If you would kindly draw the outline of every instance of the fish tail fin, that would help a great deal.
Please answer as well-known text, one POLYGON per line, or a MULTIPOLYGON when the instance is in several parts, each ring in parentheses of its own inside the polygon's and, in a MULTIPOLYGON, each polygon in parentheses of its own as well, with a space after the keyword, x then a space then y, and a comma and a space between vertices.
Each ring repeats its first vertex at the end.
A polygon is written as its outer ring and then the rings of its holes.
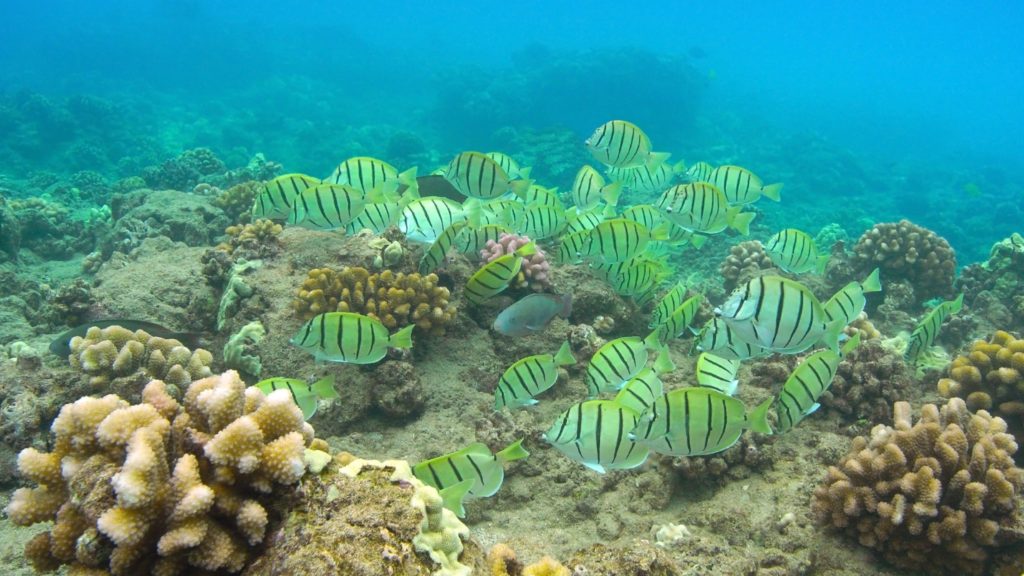
POLYGON ((841 354, 844 356, 848 354, 858 347, 860 343, 861 339, 861 333, 858 331, 855 335, 846 342, 844 344, 841 350, 841 354))
POLYGON ((607 204, 602 212, 602 216, 607 219, 615 218, 617 216, 616 205, 611 203, 607 204))
POLYGON ((529 179, 523 178, 512 181, 509 184, 511 192, 518 197, 526 199, 524 198, 533 183, 533 181, 529 179))
POLYGON ((334 375, 328 375, 311 385, 311 390, 316 397, 326 399, 334 399, 339 398, 339 395, 334 387, 334 375))
POLYGON ((820 275, 824 274, 827 265, 830 259, 830 255, 826 254, 818 257, 815 267, 816 273, 820 275))
POLYGON ((409 188, 414 188, 418 190, 417 174, 418 168, 414 166, 403 172, 398 175, 398 180, 401 184, 405 184, 409 188))
POLYGON ((756 214, 752 212, 740 212, 742 206, 734 206, 729 209, 727 213, 727 224, 742 235, 749 235, 749 228, 750 224, 754 219, 756 214))
POLYGON ((571 365, 576 363, 576 360, 571 351, 570 345, 568 341, 565 341, 560 348, 554 357, 555 365, 560 366, 571 365))
POLYGON ((675 370, 676 366, 671 359, 668 348, 665 347, 661 349, 653 366, 655 373, 659 374, 664 374, 675 370))
POLYGON ((703 235, 699 234, 692 234, 690 240, 691 244, 696 248, 700 248, 707 242, 707 237, 703 235))
POLYGON ((293 400, 302 412, 304 420, 308 421, 316 412, 318 405, 318 400, 316 394, 310 394, 299 397, 295 397, 293 394, 293 400))
POLYGON ((659 168, 672 154, 665 152, 650 152, 645 163, 646 169, 653 171, 659 168))
POLYGON ((477 481, 473 478, 468 478, 457 484, 444 488, 438 492, 442 498, 443 506, 453 512, 460 518, 464 518, 466 513, 463 503, 464 499, 477 481))
POLYGON ((962 309, 963 305, 964 293, 960 293, 958 297, 954 300, 950 302, 949 314, 955 314, 959 313, 962 309))
POLYGON ((675 174, 681 174, 686 172, 687 167, 684 160, 680 160, 680 161, 672 165, 672 172, 675 174))
POLYGON ((604 186, 601 191, 602 197, 609 206, 613 207, 617 206, 622 187, 622 183, 619 181, 615 181, 604 186))
POLYGON ((659 223, 654 229, 650 230, 650 236, 651 240, 660 241, 665 241, 670 239, 671 235, 671 230, 670 223, 666 221, 659 223))
POLYGON ((829 323, 826 328, 825 332, 821 338, 821 342, 826 345, 829 349, 838 354, 840 351, 838 343, 841 334, 845 325, 839 318, 829 323))
POLYGON ((498 459, 505 463, 526 458, 530 455, 528 451, 521 446, 523 439, 519 439, 500 451, 495 455, 498 459))
POLYGON ((523 257, 535 254, 537 253, 537 248, 535 242, 530 242, 517 249, 514 253, 518 256, 523 257))
POLYGON ((862 283, 862 289, 864 293, 880 292, 882 288, 879 275, 879 268, 876 267, 866 279, 862 283))
POLYGON ((763 186, 761 192, 764 196, 772 200, 777 202, 781 200, 780 194, 783 187, 783 183, 777 183, 769 185, 763 186))
POLYGON ((660 352, 665 346, 661 341, 660 330, 656 329, 649 334, 644 340, 644 343, 647 349, 660 352))
POLYGON ((774 400, 775 399, 770 397, 756 407, 749 417, 749 428, 754 431, 764 434, 773 434, 772 429, 767 419, 768 411, 774 400))
POLYGON ((403 349, 407 349, 411 348, 413 344, 412 339, 412 332, 415 327, 415 324, 410 324, 390 336, 389 346, 393 348, 403 349))
POLYGON ((529 179, 533 167, 520 167, 518 174, 519 179, 529 179))

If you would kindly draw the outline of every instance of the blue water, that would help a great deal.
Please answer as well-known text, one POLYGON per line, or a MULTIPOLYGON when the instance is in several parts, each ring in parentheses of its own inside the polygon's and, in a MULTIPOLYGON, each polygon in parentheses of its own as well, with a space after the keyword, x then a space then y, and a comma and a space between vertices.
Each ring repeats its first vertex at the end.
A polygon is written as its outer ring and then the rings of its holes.
POLYGON ((856 238, 868 222, 908 217, 945 235, 961 254, 961 264, 984 258, 991 243, 1022 227, 1024 196, 1020 175, 1024 152, 1016 142, 1024 125, 1024 54, 1018 39, 1024 24, 1024 4, 1007 2, 865 2, 828 6, 817 2, 639 3, 603 2, 301 2, 155 1, 23 2, 0 0, 0 174, 21 179, 41 169, 63 175, 90 169, 116 180, 196 146, 210 147, 231 166, 244 164, 256 151, 284 164, 285 170, 324 175, 341 159, 356 154, 378 155, 394 162, 443 162, 462 149, 496 149, 532 156, 547 184, 568 187, 565 177, 587 159, 581 142, 597 125, 616 117, 634 121, 676 159, 739 163, 786 187, 782 206, 764 206, 764 222, 775 228, 795 223, 811 230, 837 220, 856 238))

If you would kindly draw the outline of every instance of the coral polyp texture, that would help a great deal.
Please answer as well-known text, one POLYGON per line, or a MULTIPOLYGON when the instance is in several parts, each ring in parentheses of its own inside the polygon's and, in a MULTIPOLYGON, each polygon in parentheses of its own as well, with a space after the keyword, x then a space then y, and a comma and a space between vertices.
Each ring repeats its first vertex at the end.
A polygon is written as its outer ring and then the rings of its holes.
MULTIPOLYGON (((543 250, 538 247, 534 254, 524 257, 520 271, 511 286, 515 288, 529 288, 536 291, 543 291, 551 287, 550 276, 550 265, 543 250)), ((502 233, 497 241, 488 240, 485 246, 480 252, 481 258, 486 262, 490 262, 501 256, 512 253, 533 241, 527 236, 502 233)))
POLYGON ((223 210, 231 219, 236 221, 241 218, 244 221, 248 218, 249 212, 262 185, 262 183, 254 181, 247 181, 235 185, 223 191, 214 199, 212 203, 223 210))
POLYGON ((765 251, 762 242, 755 240, 741 242, 730 248, 729 254, 719 266, 719 271, 722 276, 725 290, 729 292, 751 279, 764 274, 775 268, 769 256, 765 251))
POLYGON ((98 387, 108 384, 115 378, 142 375, 152 379, 159 379, 178 386, 185 386, 194 380, 211 375, 212 354, 204 349, 189 350, 178 340, 152 336, 143 330, 132 331, 120 326, 110 326, 105 328, 91 327, 83 337, 73 337, 70 342, 71 353, 69 359, 70 365, 88 375, 92 385, 98 387))
POLYGON ((982 409, 991 411, 1009 422, 1011 431, 1020 438, 1024 433, 1024 339, 1018 339, 1008 332, 998 331, 987 341, 976 341, 967 354, 955 358, 950 364, 947 376, 938 381, 938 392, 944 396, 965 398, 968 408, 973 410, 982 409))
POLYGON ((263 542, 275 505, 291 492, 305 472, 304 454, 314 441, 314 433, 285 389, 266 395, 254 387, 248 389, 234 371, 192 382, 179 405, 160 380, 153 380, 143 389, 143 403, 132 405, 113 394, 98 398, 86 397, 63 407, 52 425, 53 451, 45 453, 29 447, 18 455, 18 472, 37 487, 16 490, 6 511, 12 522, 21 526, 52 520, 52 528, 35 536, 26 546, 25 555, 37 571, 53 571, 63 565, 88 573, 177 575, 210 571, 239 572, 263 542))
POLYGON ((241 256, 249 259, 256 258, 265 258, 277 254, 282 247, 279 237, 283 230, 282 225, 266 219, 259 219, 252 223, 231 225, 225 229, 226 240, 218 245, 217 249, 234 257, 241 256))
POLYGON ((1014 465, 1013 456, 1018 447, 1013 437, 1006 433, 1006 422, 983 411, 971 414, 963 400, 955 398, 942 407, 926 404, 916 424, 912 420, 909 402, 894 403, 894 426, 877 425, 868 437, 855 437, 849 454, 836 466, 830 466, 824 483, 814 490, 811 506, 818 522, 840 529, 900 568, 936 574, 973 574, 994 573, 995 562, 1021 561, 1022 534, 1014 527, 1022 521, 1018 497, 1024 485, 1024 471, 1014 465))
POLYGON ((854 267, 861 273, 867 274, 877 266, 881 270, 883 285, 888 281, 905 281, 913 286, 916 298, 921 301, 937 297, 947 297, 952 294, 956 263, 955 253, 947 241, 932 231, 905 220, 895 223, 878 223, 862 235, 854 247, 854 267))
POLYGON ((405 274, 388 270, 372 274, 362 267, 347 267, 340 271, 327 268, 311 269, 298 292, 292 306, 303 321, 322 313, 337 311, 360 313, 378 319, 389 329, 399 328, 412 323, 425 332, 443 335, 446 325, 455 317, 457 310, 454 304, 449 302, 450 292, 446 287, 438 286, 438 277, 434 274, 422 275, 417 273, 405 274))
POLYGON ((894 402, 909 395, 914 381, 912 373, 900 353, 887 347, 880 340, 868 341, 862 340, 862 344, 845 356, 839 365, 831 387, 821 395, 821 404, 840 413, 847 420, 865 420, 875 423, 891 423, 891 407, 894 402))

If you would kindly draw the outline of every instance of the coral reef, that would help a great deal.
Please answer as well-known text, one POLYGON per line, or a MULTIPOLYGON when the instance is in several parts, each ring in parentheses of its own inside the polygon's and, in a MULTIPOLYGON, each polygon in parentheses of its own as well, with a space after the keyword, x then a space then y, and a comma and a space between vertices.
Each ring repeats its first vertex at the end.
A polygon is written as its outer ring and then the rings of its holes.
POLYGON ((717 478, 724 476, 734 479, 742 479, 747 477, 754 471, 770 468, 776 456, 772 447, 774 437, 761 435, 745 434, 735 445, 724 451, 714 455, 671 458, 672 466, 681 476, 689 481, 703 481, 720 482, 717 478))
POLYGON ((861 311, 855 319, 850 324, 845 327, 843 331, 846 336, 851 338, 859 333, 862 342, 869 340, 877 339, 881 337, 881 333, 872 322, 865 311, 861 311))
POLYGON ((112 234, 100 242, 100 249, 106 258, 115 250, 128 253, 146 237, 165 236, 174 241, 183 242, 190 246, 205 246, 213 244, 231 222, 222 211, 200 196, 175 190, 161 190, 141 189, 125 194, 114 194, 110 203, 114 224, 112 234))
POLYGON ((775 266, 766 252, 761 242, 756 240, 750 240, 741 242, 731 247, 728 255, 719 266, 719 272, 723 278, 724 288, 727 294, 751 279, 768 273, 775 270, 775 266))
POLYGON ((52 322, 56 325, 76 326, 84 322, 92 304, 91 286, 83 279, 78 278, 60 287, 49 300, 49 313, 52 318, 52 322))
POLYGON ((398 422, 416 416, 423 410, 426 400, 422 384, 418 373, 414 366, 408 362, 392 360, 386 360, 375 367, 370 378, 373 380, 372 390, 373 406, 388 417, 389 422, 398 422))
POLYGON ((225 368, 233 369, 250 376, 259 377, 262 371, 262 361, 256 348, 266 335, 265 327, 258 321, 252 321, 244 326, 237 332, 229 337, 223 348, 223 362, 225 368))
POLYGON ((231 221, 242 223, 248 222, 255 199, 262 187, 262 183, 250 180, 232 186, 222 192, 211 202, 217 207, 222 209, 231 221))
MULTIPOLYGON (((517 277, 510 285, 514 288, 529 288, 535 291, 545 291, 551 287, 550 274, 550 265, 543 250, 537 247, 536 253, 523 258, 522 266, 517 277)), ((503 232, 497 241, 488 240, 485 246, 480 252, 481 258, 486 262, 490 262, 501 256, 512 253, 532 241, 528 236, 514 235, 503 232)))
POLYGON ((158 166, 151 166, 144 169, 141 176, 149 187, 155 189, 190 190, 199 182, 202 177, 223 173, 226 169, 224 164, 209 148, 197 148, 184 151, 175 158, 167 160, 158 166))
POLYGON ((153 574, 168 575, 213 571, 239 572, 263 542, 274 515, 305 473, 304 454, 307 448, 322 446, 285 389, 266 396, 256 388, 247 389, 236 373, 230 371, 191 383, 181 404, 169 395, 163 382, 154 379, 143 389, 143 403, 132 405, 112 394, 99 398, 86 397, 64 407, 53 424, 53 452, 45 453, 28 447, 18 457, 19 473, 38 487, 17 489, 6 511, 12 521, 22 527, 53 519, 53 528, 36 536, 26 546, 26 557, 38 571, 52 571, 65 564, 84 574, 102 570, 115 575, 153 574))
POLYGON ((880 340, 862 341, 861 345, 846 355, 840 363, 831 386, 821 396, 819 400, 823 406, 837 411, 848 421, 864 421, 872 423, 891 423, 891 405, 896 401, 907 398, 914 382, 913 375, 900 353, 887 347, 880 340))
POLYGON ((83 337, 77 336, 70 341, 71 353, 68 359, 72 367, 89 376, 91 385, 97 388, 109 385, 114 378, 126 378, 133 381, 137 378, 158 379, 182 387, 197 379, 209 376, 213 357, 208 351, 198 348, 194 351, 189 350, 180 341, 152 336, 143 330, 131 331, 117 325, 105 328, 91 327, 83 337))
POLYGON ((414 323, 419 330, 433 334, 444 334, 446 325, 455 317, 457 310, 454 303, 449 303, 450 293, 447 288, 438 286, 438 278, 436 274, 421 275, 417 273, 395 273, 389 270, 372 274, 362 267, 345 267, 341 272, 328 268, 318 268, 311 270, 298 291, 292 306, 301 319, 307 320, 323 312, 337 311, 356 312, 378 319, 387 327, 391 329, 414 323))
POLYGON ((63 204, 47 198, 34 196, 9 202, 20 229, 20 248, 31 250, 36 255, 49 259, 66 259, 77 253, 86 253, 92 250, 98 239, 87 226, 87 222, 73 217, 71 211, 63 204))
POLYGON ((883 285, 888 288, 891 281, 900 279, 908 281, 914 287, 914 294, 918 303, 937 297, 949 297, 953 292, 953 281, 956 268, 956 256, 948 242, 932 231, 919 226, 907 220, 896 223, 878 223, 862 235, 855 246, 853 264, 858 273, 866 274, 876 267, 880 268, 883 285))
POLYGON ((1021 521, 1016 497, 1024 486, 1024 470, 1016 467, 1012 457, 1018 445, 1006 431, 1006 422, 983 411, 972 414, 962 399, 954 398, 944 406, 925 405, 917 422, 913 423, 908 402, 897 402, 894 406, 893 426, 876 425, 869 437, 855 437, 849 454, 836 466, 830 466, 825 482, 814 490, 811 506, 818 523, 840 529, 864 545, 879 552, 885 560, 901 568, 937 574, 986 574, 993 558, 1024 542, 1024 536, 1011 526, 1021 521))
POLYGON ((1006 326, 1007 317, 1012 316, 1014 326, 1024 327, 1024 237, 1016 233, 992 246, 988 261, 980 264, 972 264, 964 268, 955 283, 957 290, 964 292, 966 304, 973 310, 977 310, 993 324, 999 326, 1006 326))
POLYGON ((215 248, 235 258, 261 259, 273 256, 280 252, 282 247, 279 237, 283 230, 282 225, 266 219, 259 219, 252 223, 231 225, 224 230, 228 238, 215 248))

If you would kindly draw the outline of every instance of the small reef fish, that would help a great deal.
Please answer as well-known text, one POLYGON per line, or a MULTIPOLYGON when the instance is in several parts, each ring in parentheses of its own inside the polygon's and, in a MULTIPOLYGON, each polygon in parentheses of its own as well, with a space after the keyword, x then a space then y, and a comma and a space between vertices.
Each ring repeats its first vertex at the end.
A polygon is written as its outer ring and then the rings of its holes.
POLYGON ((863 282, 855 281, 851 282, 838 291, 823 306, 829 322, 838 319, 844 325, 848 325, 856 319, 866 306, 865 293, 881 292, 882 288, 879 278, 879 269, 875 268, 863 282))
POLYGON ((588 363, 585 377, 590 397, 594 399, 599 393, 617 392, 627 381, 635 376, 644 368, 648 361, 648 349, 661 350, 660 344, 650 337, 646 339, 632 336, 618 338, 607 342, 596 351, 588 363))
POLYGON ((75 337, 84 337, 90 328, 95 327, 102 329, 112 326, 119 326, 132 331, 142 330, 153 336, 162 338, 178 340, 191 349, 201 346, 200 333, 173 331, 152 322, 129 319, 103 319, 86 322, 63 332, 52 340, 48 348, 50 352, 59 357, 66 358, 71 354, 70 341, 75 337))
POLYGON ((415 190, 418 186, 416 176, 417 170, 416 166, 400 173, 396 168, 385 161, 370 157, 354 157, 345 160, 337 166, 330 176, 324 179, 324 183, 339 184, 347 184, 367 194, 372 190, 390 184, 393 189, 397 190, 398 185, 404 185, 415 190))
POLYGON ((860 342, 860 332, 844 344, 840 354, 828 349, 818 351, 804 359, 793 371, 783 386, 774 405, 778 421, 779 432, 786 432, 820 407, 818 400, 832 383, 842 358, 858 346, 860 342))
POLYGON ((655 328, 653 333, 662 346, 667 345, 668 342, 679 337, 687 331, 700 309, 701 304, 704 302, 704 296, 699 294, 688 299, 677 307, 669 316, 666 320, 655 328))
POLYGON ((673 390, 662 395, 641 415, 637 424, 630 434, 630 438, 658 453, 673 456, 688 456, 707 455, 724 451, 736 443, 744 430, 749 429, 765 434, 772 434, 771 429, 767 421, 767 413, 774 399, 769 398, 748 415, 743 402, 710 388, 690 387, 673 390))
POLYGON ((698 386, 713 389, 729 396, 733 395, 738 385, 736 375, 740 366, 740 361, 735 359, 729 359, 707 352, 703 352, 697 358, 695 370, 695 376, 698 386))
POLYGON ((290 343, 314 355, 317 361, 326 361, 359 364, 373 364, 384 358, 389 348, 408 349, 412 346, 411 334, 415 324, 410 324, 392 335, 380 321, 360 314, 347 312, 331 312, 317 315, 302 326, 296 335, 291 338, 290 343))
POLYGON ((353 235, 366 228, 375 234, 381 234, 389 228, 396 225, 404 209, 414 200, 418 197, 413 189, 407 188, 398 201, 370 202, 366 204, 362 213, 350 222, 346 229, 346 234, 353 235))
MULTIPOLYGON (((664 221, 661 211, 649 204, 640 204, 629 207, 618 216, 622 219, 631 220, 640 224, 651 230, 655 228, 664 221)), ((664 235, 663 241, 669 239, 668 233, 664 235)))
POLYGON ((531 182, 524 179, 512 180, 495 160, 479 152, 462 152, 453 158, 445 172, 444 176, 459 192, 468 197, 483 200, 495 199, 510 192, 517 194, 525 193, 531 182))
POLYGON ((572 294, 559 295, 544 293, 534 293, 524 297, 502 310, 493 322, 492 327, 495 331, 505 336, 520 337, 541 333, 548 327, 555 316, 568 319, 572 311, 572 294))
POLYGON ((639 415, 652 405, 655 400, 664 393, 664 385, 660 378, 661 375, 673 371, 675 367, 670 358, 667 350, 662 350, 653 366, 646 367, 625 383, 614 399, 618 403, 635 411, 639 415))
POLYGON ((780 193, 783 185, 779 183, 768 185, 764 185, 760 178, 745 168, 732 165, 726 165, 715 168, 708 178, 708 182, 721 190, 731 205, 746 204, 757 201, 762 195, 774 201, 780 201, 780 193))
POLYGON ((566 212, 563 208, 539 204, 528 206, 522 213, 517 213, 510 210, 507 221, 516 232, 536 240, 542 240, 556 236, 566 225, 566 212))
POLYGON ((651 240, 660 240, 668 238, 667 226, 650 230, 641 224, 634 221, 621 218, 617 218, 603 221, 590 231, 583 248, 583 255, 600 263, 611 263, 624 262, 630 260, 642 252, 651 240))
POLYGON ((602 200, 608 205, 613 206, 617 204, 622 185, 620 182, 607 183, 602 175, 595 169, 589 165, 584 165, 576 174, 572 188, 571 195, 574 204, 580 211, 587 211, 598 206, 602 200))
POLYGON ((302 412, 305 420, 309 420, 316 412, 319 399, 336 399, 340 397, 334 387, 334 376, 328 376, 312 384, 302 380, 282 377, 275 377, 259 381, 255 385, 258 389, 267 394, 279 389, 289 389, 296 404, 302 412))
POLYGON ((714 234, 722 231, 729 227, 744 235, 749 234, 749 227, 756 214, 742 212, 739 206, 730 206, 723 192, 711 184, 699 182, 676 185, 665 191, 653 205, 663 211, 667 219, 680 227, 690 231, 706 234, 714 234))
POLYGON ((622 183, 631 190, 646 195, 656 195, 661 193, 675 180, 676 176, 682 169, 682 163, 672 165, 667 162, 662 162, 653 168, 643 165, 627 168, 609 168, 608 172, 611 177, 622 183))
POLYGON ((547 354, 528 356, 517 361, 507 368, 500 378, 495 393, 494 411, 499 411, 504 407, 517 408, 537 404, 536 396, 549 389, 555 384, 558 378, 558 367, 575 364, 576 360, 572 354, 568 341, 565 341, 555 355, 547 354))
POLYGON ((436 269, 444 262, 448 252, 454 244, 456 237, 461 231, 466 224, 464 221, 455 222, 443 231, 434 242, 430 245, 421 258, 418 268, 418 272, 423 276, 432 272, 436 269))
POLYGON ((710 179, 715 167, 707 162, 699 161, 689 167, 685 171, 685 175, 690 182, 709 182, 710 179))
POLYGON ((485 444, 478 442, 452 453, 420 462, 412 467, 413 474, 422 482, 437 489, 442 498, 444 507, 452 511, 460 518, 466 517, 463 501, 466 496, 479 497, 490 497, 497 492, 504 480, 504 464, 528 457, 530 453, 521 446, 522 440, 518 440, 494 455, 485 444))
POLYGON ((332 230, 346 227, 363 212, 368 197, 361 191, 349 185, 321 184, 303 191, 295 200, 287 222, 318 230, 332 230))
POLYGON ((520 200, 528 206, 535 205, 542 205, 564 210, 564 206, 558 196, 558 187, 546 188, 536 184, 531 184, 527 190, 519 196, 520 200))
POLYGON ((581 230, 563 234, 559 239, 559 247, 556 256, 557 263, 562 264, 578 264, 583 262, 583 256, 584 244, 587 240, 589 236, 589 230, 581 230))
POLYGON ((607 264, 592 263, 591 266, 598 276, 604 278, 620 296, 635 296, 652 293, 668 273, 665 263, 642 255, 624 262, 607 264))
POLYGON ((512 229, 500 224, 486 224, 478 226, 468 225, 457 236, 455 240, 455 245, 458 251, 464 254, 470 254, 479 255, 480 251, 484 249, 489 241, 498 242, 502 234, 510 233, 512 229))
POLYGON ((649 456, 649 449, 629 439, 628 435, 638 422, 638 413, 614 401, 608 400, 590 400, 576 404, 563 412, 542 437, 554 447, 571 459, 601 474, 610 469, 630 469, 641 465, 649 456))
POLYGON ((654 328, 666 321, 671 315, 684 301, 687 289, 681 282, 673 286, 662 298, 655 307, 652 313, 649 328, 654 328))
POLYGON ((251 212, 255 219, 286 219, 291 212, 294 201, 304 190, 319 185, 320 180, 307 175, 293 173, 279 176, 265 183, 256 198, 251 212))
POLYGON ((701 351, 712 352, 718 356, 731 360, 743 360, 771 355, 771 351, 758 345, 749 343, 736 336, 722 318, 714 317, 705 323, 694 342, 693 351, 701 351))
POLYGON ((607 165, 619 168, 625 168, 634 166, 645 165, 651 168, 655 168, 670 156, 666 153, 654 153, 651 148, 651 142, 647 135, 636 125, 627 121, 619 120, 612 120, 598 127, 594 132, 585 142, 586 147, 597 160, 607 165))
POLYGON ((811 291, 801 283, 778 276, 762 276, 750 280, 744 285, 736 289, 720 308, 715 308, 715 314, 724 319, 732 332, 744 341, 761 346, 774 352, 793 354, 804 351, 819 341, 838 353, 838 339, 844 325, 838 320, 829 322, 823 307, 811 291))
POLYGON ((819 255, 814 239, 806 233, 797 229, 789 228, 781 231, 771 237, 764 245, 764 249, 774 264, 784 271, 794 274, 800 274, 812 271, 822 275, 829 260, 829 255, 819 255))
POLYGON ((567 225, 562 234, 570 234, 576 232, 592 230, 609 215, 614 211, 607 208, 596 207, 583 212, 578 211, 566 211, 567 225))
POLYGON ((466 216, 463 205, 444 197, 426 196, 410 202, 402 211, 398 224, 399 229, 409 241, 432 244, 441 233, 455 222, 465 220, 466 216))
POLYGON ((504 171, 509 178, 514 179, 528 179, 531 171, 531 167, 522 167, 510 155, 500 152, 489 152, 485 154, 497 163, 504 171))
POLYGON ((949 316, 959 313, 962 309, 964 294, 962 293, 954 300, 946 301, 939 304, 929 312, 912 332, 904 357, 909 364, 915 364, 923 351, 931 347, 943 323, 949 316))
POLYGON ((514 253, 503 255, 490 262, 485 264, 472 275, 468 280, 465 287, 465 296, 471 303, 478 304, 504 291, 520 272, 524 257, 536 253, 535 243, 531 242, 517 249, 514 253))

